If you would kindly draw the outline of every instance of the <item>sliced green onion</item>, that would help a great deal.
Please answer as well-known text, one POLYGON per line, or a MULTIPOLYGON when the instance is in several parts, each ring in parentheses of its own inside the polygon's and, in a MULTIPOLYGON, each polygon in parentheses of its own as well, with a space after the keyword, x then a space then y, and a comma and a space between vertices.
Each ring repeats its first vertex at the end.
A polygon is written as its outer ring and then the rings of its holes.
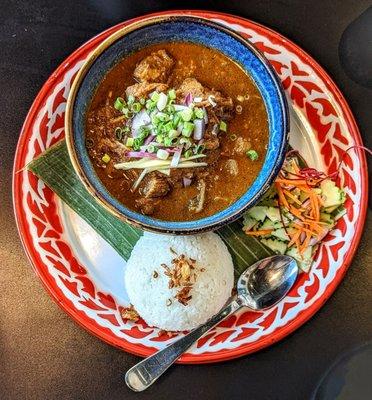
POLYGON ((166 108, 166 111, 171 114, 174 114, 175 112, 175 107, 173 105, 169 104, 168 104, 166 108))
POLYGON ((143 140, 144 139, 148 136, 150 132, 150 128, 147 126, 141 126, 139 130, 139 138, 140 136, 143 140))
POLYGON ((157 135, 156 138, 156 142, 161 143, 165 142, 164 141, 164 135, 160 134, 161 135, 157 135))
POLYGON ((164 131, 168 133, 173 129, 173 126, 172 121, 168 121, 165 125, 164 123, 164 131))
POLYGON ((173 127, 176 128, 177 128, 181 120, 181 119, 180 115, 176 114, 173 117, 173 127))
POLYGON ((117 110, 121 111, 126 105, 126 103, 124 99, 120 97, 119 97, 115 100, 114 104, 114 108, 117 110))
POLYGON ((182 135, 186 137, 190 137, 191 136, 194 129, 194 124, 191 122, 184 122, 182 131, 182 135))
POLYGON ((246 154, 252 161, 256 161, 258 158, 258 153, 254 150, 248 150, 246 153, 246 154))
POLYGON ((188 150, 184 153, 184 157, 187 158, 191 157, 193 154, 192 150, 190 149, 188 150))
POLYGON ((168 156, 169 158, 169 154, 166 150, 160 149, 157 152, 157 158, 161 159, 162 160, 167 160, 168 156))
POLYGON ((150 99, 154 102, 156 103, 159 99, 159 95, 160 96, 158 92, 154 91, 156 92, 154 92, 150 95, 150 99))
POLYGON ((197 107, 195 107, 194 110, 195 117, 198 119, 200 119, 204 118, 204 111, 201 109, 197 107))
POLYGON ((146 106, 145 104, 146 109, 150 110, 151 111, 155 108, 156 104, 155 102, 150 99, 149 98, 146 102, 146 106))
POLYGON ((128 133, 130 130, 129 126, 126 126, 122 128, 122 131, 126 133, 128 133))
POLYGON ((179 144, 184 144, 186 149, 189 149, 191 147, 192 143, 190 139, 185 137, 183 137, 179 139, 179 144))
POLYGON ((102 161, 107 164, 111 159, 111 157, 107 154, 105 153, 103 157, 102 156, 102 161))
POLYGON ((235 141, 237 139, 237 135, 235 134, 231 134, 229 137, 229 138, 231 141, 235 141))
POLYGON ((134 143, 134 138, 130 137, 128 138, 127 138, 126 142, 126 146, 129 147, 133 147, 134 143))
POLYGON ((136 98, 132 95, 128 95, 130 96, 127 96, 127 101, 128 105, 130 105, 134 103, 135 99, 136 98))
POLYGON ((193 110, 191 108, 187 108, 185 109, 179 113, 183 121, 187 122, 190 121, 193 115, 193 110))
POLYGON ((173 139, 173 138, 177 138, 180 134, 180 132, 174 129, 171 129, 168 134, 169 137, 173 139))
POLYGON ((168 114, 161 112, 157 113, 154 117, 155 123, 157 123, 159 121, 165 122, 169 120, 169 118, 170 118, 168 114))
POLYGON ((172 146, 173 142, 172 143, 173 139, 169 137, 165 137, 164 140, 164 145, 169 147, 172 146))
POLYGON ((142 105, 145 105, 146 101, 146 99, 142 97, 139 99, 139 103, 142 105))
POLYGON ((176 93, 174 89, 172 89, 168 91, 168 95, 169 99, 173 100, 174 99, 176 98, 176 93))
POLYGON ((138 137, 134 139, 133 148, 135 150, 139 150, 141 146, 142 146, 144 142, 144 138, 142 137, 138 137))
POLYGON ((194 152, 195 154, 199 154, 203 152, 205 148, 206 147, 202 144, 199 144, 194 147, 194 152))
POLYGON ((132 116, 132 112, 126 107, 123 107, 121 110, 121 111, 126 117, 130 118, 132 116))
POLYGON ((132 111, 136 113, 138 113, 141 109, 142 108, 140 103, 138 102, 134 103, 132 105, 132 111))
POLYGON ((153 144, 149 144, 151 145, 148 145, 147 150, 149 153, 153 153, 157 151, 157 146, 153 144))
POLYGON ((227 130, 227 126, 226 122, 225 122, 221 120, 219 126, 220 130, 224 132, 228 131, 227 130))

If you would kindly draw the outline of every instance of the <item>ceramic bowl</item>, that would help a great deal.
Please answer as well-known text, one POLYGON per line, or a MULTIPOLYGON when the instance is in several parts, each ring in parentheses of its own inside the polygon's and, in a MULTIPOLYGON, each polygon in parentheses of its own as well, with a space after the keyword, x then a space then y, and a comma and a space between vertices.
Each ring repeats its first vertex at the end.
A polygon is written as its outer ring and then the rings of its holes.
POLYGON ((288 143, 289 119, 286 99, 278 77, 266 58, 250 43, 234 32, 218 24, 199 18, 184 16, 163 16, 150 18, 140 22, 135 22, 114 33, 93 51, 83 65, 73 83, 67 103, 65 124, 67 143, 72 163, 76 172, 88 190, 99 203, 116 216, 143 229, 164 233, 191 234, 215 229, 236 219, 247 209, 255 204, 268 189, 277 175, 283 163, 288 143), (84 131, 85 117, 91 100, 97 87, 109 70, 127 55, 149 45, 172 41, 180 41, 196 43, 218 50, 237 63, 249 74, 260 91, 266 107, 269 124, 269 141, 263 166, 258 176, 242 197, 225 209, 211 216, 193 221, 179 222, 159 220, 136 212, 129 209, 110 194, 96 174, 85 146, 85 135, 84 131))

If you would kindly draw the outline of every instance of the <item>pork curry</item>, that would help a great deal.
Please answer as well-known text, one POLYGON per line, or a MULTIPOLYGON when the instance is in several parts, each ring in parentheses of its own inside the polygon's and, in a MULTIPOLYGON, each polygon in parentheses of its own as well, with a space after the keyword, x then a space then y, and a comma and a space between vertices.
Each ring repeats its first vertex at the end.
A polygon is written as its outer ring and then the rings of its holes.
POLYGON ((218 51, 197 44, 176 42, 146 47, 128 56, 109 71, 98 87, 89 107, 86 122, 86 146, 97 174, 110 193, 130 209, 162 220, 173 221, 187 221, 206 217, 224 209, 244 194, 257 176, 264 162, 268 140, 268 122, 264 102, 256 86, 242 68, 218 51))

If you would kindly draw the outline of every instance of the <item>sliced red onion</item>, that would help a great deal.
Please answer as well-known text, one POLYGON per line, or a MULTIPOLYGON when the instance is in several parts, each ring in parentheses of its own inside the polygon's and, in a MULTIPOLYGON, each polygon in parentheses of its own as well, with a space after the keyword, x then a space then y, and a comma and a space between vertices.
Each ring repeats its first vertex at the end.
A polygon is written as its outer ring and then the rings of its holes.
POLYGON ((204 137, 205 129, 205 123, 204 119, 195 119, 194 122, 194 127, 193 138, 196 140, 200 140, 204 137))
POLYGON ((168 146, 167 151, 170 153, 176 153, 178 151, 178 147, 169 148, 168 146))
POLYGON ((308 205, 310 205, 310 199, 306 199, 301 205, 301 207, 306 208, 307 208, 308 205))
POLYGON ((184 187, 189 187, 191 185, 192 181, 190 178, 184 177, 183 178, 183 183, 184 187))
POLYGON ((309 242, 309 246, 313 246, 317 244, 324 239, 327 234, 329 233, 330 229, 324 228, 323 232, 319 235, 316 237, 311 238, 311 240, 309 242))
POLYGON ((306 238, 306 233, 304 232, 303 231, 300 235, 300 242, 303 243, 306 238))
POLYGON ((151 123, 151 119, 145 109, 143 109, 138 113, 136 114, 132 121, 132 125, 131 129, 132 135, 134 138, 138 137, 140 130, 141 127, 147 125, 151 123))
POLYGON ((177 149, 174 153, 173 157, 171 161, 170 167, 174 168, 175 167, 178 165, 181 157, 183 146, 179 147, 181 148, 177 148, 177 149))
POLYGON ((186 106, 189 106, 193 101, 193 97, 191 93, 188 93, 185 98, 185 102, 186 106))
POLYGON ((155 137, 155 135, 154 134, 150 134, 146 139, 144 143, 146 145, 150 144, 153 140, 155 137))
POLYGON ((135 158, 143 158, 145 157, 150 158, 156 158, 156 155, 143 151, 131 151, 126 153, 126 157, 135 158))
POLYGON ((285 189, 290 191, 296 188, 296 186, 292 185, 284 185, 284 187, 285 189))

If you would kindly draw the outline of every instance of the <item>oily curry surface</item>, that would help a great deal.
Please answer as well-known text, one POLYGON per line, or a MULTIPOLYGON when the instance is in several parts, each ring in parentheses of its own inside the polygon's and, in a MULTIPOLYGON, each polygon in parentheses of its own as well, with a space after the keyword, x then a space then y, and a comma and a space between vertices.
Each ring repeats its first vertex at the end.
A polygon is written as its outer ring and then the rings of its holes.
POLYGON ((266 109, 259 92, 252 80, 239 66, 217 51, 199 45, 187 43, 165 43, 145 48, 125 58, 109 71, 98 87, 88 111, 86 122, 86 142, 91 160, 99 177, 112 195, 129 208, 162 220, 183 221, 199 219, 213 214, 227 207, 243 195, 258 175, 264 161, 268 140, 268 126, 266 109), (175 167, 167 169, 132 168, 133 161, 164 165, 172 161, 175 167), (161 111, 163 104, 158 94, 168 99, 165 108, 161 111), (180 161, 173 160, 181 150, 180 161), (135 114, 145 115, 145 121, 135 114), (137 131, 138 120, 143 124, 137 131), (190 107, 192 116, 188 121, 190 107))

